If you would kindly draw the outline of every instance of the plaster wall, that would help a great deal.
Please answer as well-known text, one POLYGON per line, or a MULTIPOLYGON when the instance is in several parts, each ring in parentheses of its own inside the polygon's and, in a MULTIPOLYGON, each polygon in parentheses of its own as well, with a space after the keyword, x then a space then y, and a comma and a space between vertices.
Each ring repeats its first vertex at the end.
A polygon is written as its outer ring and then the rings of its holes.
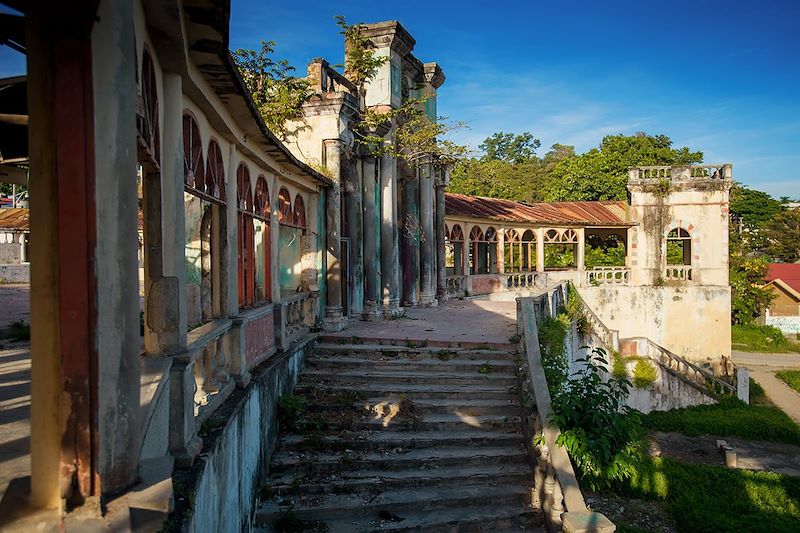
POLYGON ((18 265, 22 263, 22 245, 19 240, 25 237, 22 233, 12 233, 12 242, 8 242, 0 243, 0 265, 18 265))
POLYGON ((620 337, 646 337, 675 353, 695 361, 718 360, 721 355, 730 356, 730 287, 704 287, 689 285, 681 287, 655 287, 611 286, 583 287, 579 289, 581 296, 589 307, 609 329, 618 330, 620 337))
POLYGON ((800 316, 770 316, 768 314, 765 321, 767 325, 776 327, 785 333, 800 334, 800 316))
POLYGON ((15 265, 0 265, 0 282, 13 283, 30 283, 30 263, 15 265))
POLYGON ((236 392, 227 403, 234 406, 227 411, 223 408, 212 416, 210 426, 222 421, 223 429, 215 431, 213 435, 201 434, 209 454, 198 457, 192 469, 192 474, 197 476, 192 514, 183 525, 183 530, 188 532, 227 531, 250 531, 260 485, 267 472, 270 457, 277 443, 278 432, 276 403, 279 395, 289 393, 296 384, 305 359, 313 347, 313 337, 309 337, 292 351, 270 360, 266 367, 254 372, 254 379, 246 389, 236 392))

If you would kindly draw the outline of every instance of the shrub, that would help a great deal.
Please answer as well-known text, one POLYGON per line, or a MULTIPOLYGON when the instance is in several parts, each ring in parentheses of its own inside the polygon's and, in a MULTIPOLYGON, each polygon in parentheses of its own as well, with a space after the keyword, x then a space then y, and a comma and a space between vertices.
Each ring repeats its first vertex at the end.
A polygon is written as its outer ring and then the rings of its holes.
POLYGON ((281 427, 294 432, 298 427, 300 417, 304 414, 306 407, 306 402, 304 398, 289 394, 287 395, 282 395, 278 397, 278 420, 281 427))
POLYGON ((612 354, 612 374, 615 378, 624 379, 628 378, 627 366, 625 359, 617 352, 615 350, 612 354))
POLYGON ((553 400, 553 414, 550 420, 562 431, 556 443, 564 446, 579 470, 582 479, 592 491, 609 487, 615 482, 630 478, 642 456, 641 424, 638 412, 625 405, 631 384, 625 379, 615 378, 603 379, 608 372, 604 350, 596 347, 587 359, 581 359, 576 362, 583 365, 582 371, 573 376, 553 400))
POLYGON ((555 318, 547 317, 539 324, 539 341, 542 358, 542 362, 549 389, 552 397, 556 394, 567 380, 569 367, 566 355, 566 348, 565 343, 571 323, 569 318, 564 314, 559 314, 555 318))
POLYGON ((651 385, 655 381, 657 376, 656 371, 652 364, 647 360, 641 357, 636 363, 633 373, 633 383, 636 388, 645 388, 651 385))

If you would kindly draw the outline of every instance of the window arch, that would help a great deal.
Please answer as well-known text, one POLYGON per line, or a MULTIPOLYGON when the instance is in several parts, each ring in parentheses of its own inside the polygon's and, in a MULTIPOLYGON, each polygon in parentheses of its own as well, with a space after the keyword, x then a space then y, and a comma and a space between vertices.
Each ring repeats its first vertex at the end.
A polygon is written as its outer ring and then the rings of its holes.
POLYGON ((145 49, 143 53, 142 64, 142 73, 139 98, 137 98, 137 126, 140 142, 148 153, 146 157, 158 166, 160 162, 160 147, 159 114, 158 95, 155 71, 150 53, 145 49))
POLYGON ((252 189, 251 188, 250 175, 249 170, 245 163, 240 163, 237 169, 237 206, 239 210, 246 211, 252 213, 254 210, 252 189))
POLYGON ((183 118, 184 169, 185 184, 191 188, 201 189, 204 181, 204 166, 202 146, 202 141, 197 123, 193 116, 185 112, 183 118))
POLYGON ((690 266, 692 263, 692 239, 690 233, 685 229, 681 227, 676 227, 667 233, 667 246, 666 261, 667 265, 681 265, 690 266))
POLYGON ((484 236, 479 226, 475 225, 471 230, 470 235, 470 240, 474 242, 483 242, 484 240, 484 236))
POLYGON ((498 239, 497 235, 497 231, 492 227, 490 227, 486 229, 485 238, 486 242, 496 242, 498 239))
POLYGON ((306 229, 306 216, 304 202, 302 196, 298 193, 295 198, 293 210, 293 221, 294 225, 302 229, 306 229))
POLYGON ((464 242, 464 237, 463 232, 459 224, 454 224, 450 236, 450 240, 453 242, 464 242))
POLYGON ((259 216, 268 223, 270 216, 270 207, 268 187, 266 180, 262 174, 256 180, 254 203, 254 213, 259 216))
POLYGON ((225 196, 225 186, 224 163, 219 145, 214 139, 209 142, 208 150, 206 171, 204 192, 224 203, 226 199, 225 196))
POLYGON ((291 196, 288 190, 284 186, 279 190, 278 199, 279 208, 278 217, 279 223, 292 225, 293 221, 293 217, 291 201, 291 196))

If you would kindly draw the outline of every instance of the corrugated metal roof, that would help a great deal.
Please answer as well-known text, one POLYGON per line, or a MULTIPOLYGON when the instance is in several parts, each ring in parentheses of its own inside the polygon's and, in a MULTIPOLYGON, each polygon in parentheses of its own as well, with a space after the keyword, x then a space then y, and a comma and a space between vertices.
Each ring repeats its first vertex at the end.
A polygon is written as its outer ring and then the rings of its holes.
POLYGON ((622 201, 587 201, 526 204, 510 200, 446 193, 445 200, 447 215, 489 219, 510 222, 518 222, 538 224, 550 224, 604 226, 631 225, 627 218, 627 203, 622 201))
POLYGON ((0 230, 29 231, 29 209, 25 208, 4 208, 0 210, 0 230))

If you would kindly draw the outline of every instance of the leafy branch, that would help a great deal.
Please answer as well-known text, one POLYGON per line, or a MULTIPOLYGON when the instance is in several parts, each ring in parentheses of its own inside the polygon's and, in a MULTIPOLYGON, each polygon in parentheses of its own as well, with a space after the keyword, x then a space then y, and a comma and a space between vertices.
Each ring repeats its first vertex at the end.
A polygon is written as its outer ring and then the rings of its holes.
POLYGON ((341 15, 336 15, 335 20, 340 29, 340 34, 345 37, 345 68, 344 75, 361 90, 363 84, 371 79, 382 65, 389 60, 389 57, 376 57, 374 45, 371 40, 363 35, 364 23, 359 23, 351 25, 347 24, 345 17, 341 15))

